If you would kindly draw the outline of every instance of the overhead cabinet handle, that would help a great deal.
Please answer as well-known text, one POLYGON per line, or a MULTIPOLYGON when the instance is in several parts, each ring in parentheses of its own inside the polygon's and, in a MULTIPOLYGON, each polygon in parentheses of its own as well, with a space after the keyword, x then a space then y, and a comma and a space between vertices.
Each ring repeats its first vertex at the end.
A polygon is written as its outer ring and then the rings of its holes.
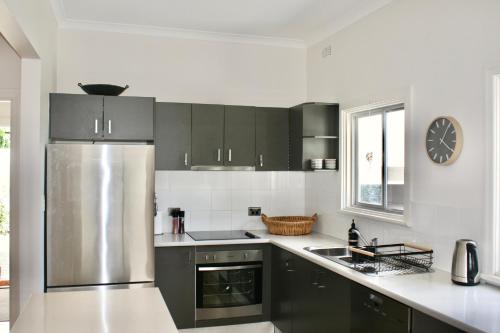
POLYGON ((111 120, 108 120, 108 134, 111 134, 112 132, 112 124, 111 120))
POLYGON ((99 133, 98 130, 98 120, 96 117, 94 125, 95 129, 94 131, 96 135, 97 134, 99 133))
POLYGON ((185 153, 184 158, 184 165, 187 166, 188 164, 188 155, 189 154, 185 153))
POLYGON ((263 167, 263 154, 260 154, 259 157, 259 161, 260 167, 263 167))
POLYGON ((220 162, 221 160, 221 151, 220 147, 217 151, 217 162, 220 162))
POLYGON ((230 148, 228 151, 228 161, 231 162, 232 160, 232 151, 230 148))

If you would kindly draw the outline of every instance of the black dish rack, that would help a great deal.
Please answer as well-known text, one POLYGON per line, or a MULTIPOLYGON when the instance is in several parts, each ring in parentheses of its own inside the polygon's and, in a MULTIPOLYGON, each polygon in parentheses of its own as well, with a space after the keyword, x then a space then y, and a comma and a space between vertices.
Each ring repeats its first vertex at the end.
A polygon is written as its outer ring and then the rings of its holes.
POLYGON ((350 247, 352 256, 341 258, 350 264, 352 268, 366 274, 372 274, 377 276, 386 275, 399 275, 429 272, 433 263, 433 250, 415 244, 405 243, 400 243, 396 244, 390 244, 374 246, 360 247, 350 247))

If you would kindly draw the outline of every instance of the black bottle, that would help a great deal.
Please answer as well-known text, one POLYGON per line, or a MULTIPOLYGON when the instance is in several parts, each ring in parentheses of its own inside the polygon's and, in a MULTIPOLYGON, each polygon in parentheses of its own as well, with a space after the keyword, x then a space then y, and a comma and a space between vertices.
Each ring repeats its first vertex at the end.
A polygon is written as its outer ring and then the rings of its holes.
POLYGON ((179 224, 179 234, 184 234, 185 232, 185 213, 184 211, 180 211, 178 212, 179 224))
POLYGON ((356 229, 356 227, 354 222, 354 218, 352 221, 351 227, 348 232, 348 240, 349 246, 358 246, 359 242, 359 238, 358 233, 354 232, 359 230, 356 229))

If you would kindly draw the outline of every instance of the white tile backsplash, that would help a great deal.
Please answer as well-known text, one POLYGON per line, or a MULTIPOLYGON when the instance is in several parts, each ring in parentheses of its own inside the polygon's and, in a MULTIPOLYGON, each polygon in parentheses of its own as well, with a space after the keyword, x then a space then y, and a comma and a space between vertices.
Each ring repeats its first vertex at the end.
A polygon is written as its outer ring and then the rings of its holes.
MULTIPOLYGON (((262 212, 268 215, 303 215, 305 208, 305 177, 303 172, 256 172, 236 171, 232 172, 184 171, 157 171, 155 175, 155 184, 159 210, 165 212, 171 207, 179 207, 186 211, 186 231, 213 230, 265 229, 265 225, 261 221, 260 217, 249 217, 247 213, 248 207, 255 206, 262 208, 262 212)), ((164 230, 171 230, 170 221, 168 217, 164 221, 164 230)))

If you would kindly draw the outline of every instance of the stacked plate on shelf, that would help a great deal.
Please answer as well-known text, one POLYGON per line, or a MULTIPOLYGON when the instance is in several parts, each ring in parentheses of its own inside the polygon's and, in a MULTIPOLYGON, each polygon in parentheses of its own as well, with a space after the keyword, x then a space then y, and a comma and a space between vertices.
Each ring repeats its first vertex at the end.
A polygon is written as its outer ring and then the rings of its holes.
POLYGON ((337 160, 335 159, 325 159, 324 161, 324 165, 325 169, 335 170, 337 165, 337 160))
POLYGON ((314 170, 323 169, 323 159, 311 159, 311 168, 314 170))

